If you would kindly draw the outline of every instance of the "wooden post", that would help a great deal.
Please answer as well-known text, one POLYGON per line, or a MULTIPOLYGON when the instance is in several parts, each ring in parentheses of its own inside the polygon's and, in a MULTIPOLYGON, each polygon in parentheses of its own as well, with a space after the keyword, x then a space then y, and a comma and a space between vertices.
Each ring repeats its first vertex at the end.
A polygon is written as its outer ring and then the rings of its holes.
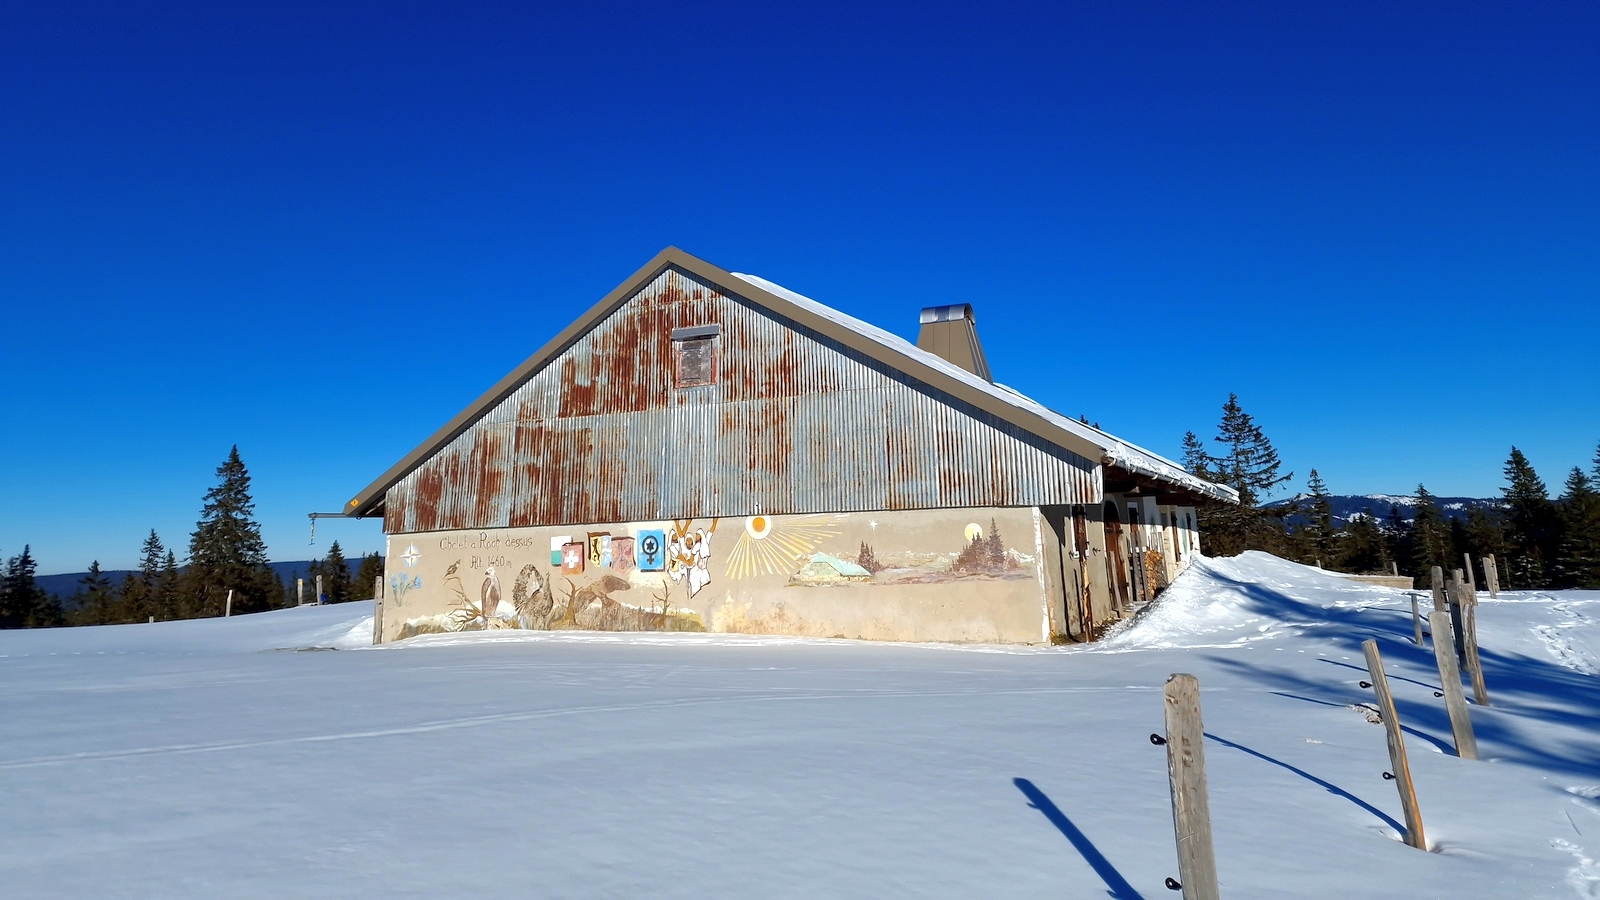
POLYGON ((1391 561, 1391 566, 1392 574, 1397 577, 1399 576, 1398 567, 1397 561, 1391 561))
POLYGON ((1378 698, 1380 712, 1386 731, 1393 778, 1399 791, 1406 827, 1405 843, 1415 848, 1427 850, 1420 812, 1410 772, 1397 711, 1387 681, 1376 640, 1368 639, 1362 645, 1372 682, 1378 698))
POLYGON ((1419 610, 1419 599, 1420 595, 1416 592, 1411 592, 1410 596, 1411 602, 1411 608, 1414 627, 1414 643, 1420 647, 1423 642, 1423 632, 1419 610))
POLYGON ((1458 665, 1462 667, 1466 667, 1466 639, 1462 608, 1465 603, 1465 593, 1461 570, 1455 569, 1446 584, 1446 594, 1451 614, 1458 665))
POLYGON ((1477 586, 1473 566, 1472 566, 1470 554, 1463 552, 1464 570, 1467 582, 1475 592, 1477 586))
POLYGON ((315 589, 316 595, 314 603, 321 605, 324 600, 323 587, 323 576, 319 574, 315 579, 315 589))
POLYGON ((1491 598, 1497 597, 1499 590, 1499 580, 1497 568, 1497 563, 1494 555, 1490 554, 1483 559, 1486 580, 1491 598))
POLYGON ((231 607, 234 591, 233 589, 229 589, 225 603, 225 617, 231 617, 231 607))
POLYGON ((1444 590, 1444 576, 1442 568, 1438 566, 1432 566, 1430 573, 1434 611, 1441 611, 1446 610, 1444 590))
POLYGON ((304 592, 304 578, 297 578, 296 583, 297 605, 304 605, 304 600, 303 596, 304 592))
POLYGON ((1466 759, 1477 759, 1477 748, 1466 702, 1463 694, 1459 672, 1448 635, 1451 629, 1449 612, 1435 612, 1428 615, 1432 631, 1435 656, 1458 757, 1466 759))
POLYGON ((376 576, 373 593, 374 601, 373 645, 382 644, 382 625, 384 601, 384 582, 382 576, 376 576))
POLYGON ((1489 702, 1478 650, 1475 624, 1477 604, 1476 592, 1469 588, 1466 592, 1466 602, 1463 606, 1462 615, 1464 622, 1466 659, 1474 691, 1474 700, 1480 706, 1488 706, 1489 702))
POLYGON ((1184 900, 1219 900, 1204 761, 1203 726, 1200 713, 1198 680, 1193 675, 1178 673, 1170 677, 1164 688, 1167 757, 1181 889, 1184 900))

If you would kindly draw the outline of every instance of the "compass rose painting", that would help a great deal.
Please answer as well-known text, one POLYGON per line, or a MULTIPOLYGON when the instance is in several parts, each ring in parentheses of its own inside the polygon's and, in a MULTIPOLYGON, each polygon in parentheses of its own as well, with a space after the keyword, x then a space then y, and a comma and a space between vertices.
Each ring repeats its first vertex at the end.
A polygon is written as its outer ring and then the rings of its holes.
POLYGON ((756 515, 745 518, 744 528, 728 557, 726 575, 731 579, 790 574, 799 560, 808 556, 829 538, 842 534, 844 515, 812 515, 786 516, 780 521, 771 516, 756 515))

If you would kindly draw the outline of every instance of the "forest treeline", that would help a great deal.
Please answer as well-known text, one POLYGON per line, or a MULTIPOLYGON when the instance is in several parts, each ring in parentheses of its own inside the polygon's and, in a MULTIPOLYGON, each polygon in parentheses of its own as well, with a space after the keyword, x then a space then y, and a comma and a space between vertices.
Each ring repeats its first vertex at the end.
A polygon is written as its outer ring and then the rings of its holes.
MULTIPOLYGON (((296 604, 295 586, 283 583, 268 563, 250 492, 250 476, 235 446, 217 471, 218 483, 205 494, 200 518, 189 540, 187 563, 180 568, 176 552, 164 544, 153 528, 141 546, 139 567, 117 584, 101 572, 98 560, 92 562, 76 593, 63 601, 37 587, 36 568, 29 546, 7 560, 0 581, 0 628, 130 623, 223 616, 231 589, 233 614, 257 612, 296 604)), ((321 573, 327 602, 371 599, 375 580, 383 575, 383 560, 377 553, 362 557, 355 579, 336 540, 324 559, 312 562, 309 580, 321 573)))
POLYGON ((1315 469, 1310 470, 1304 494, 1291 504, 1265 507, 1260 502, 1275 489, 1293 479, 1293 472, 1281 473, 1280 457, 1261 429, 1230 394, 1211 449, 1191 431, 1184 436, 1184 467, 1193 474, 1239 491, 1240 505, 1214 504, 1198 510, 1203 549, 1211 556, 1231 556, 1252 548, 1297 561, 1351 573, 1390 573, 1393 566, 1425 587, 1433 565, 1448 571, 1462 566, 1462 553, 1477 558, 1494 554, 1506 589, 1577 588, 1600 589, 1600 446, 1588 470, 1575 465, 1566 476, 1562 493, 1555 498, 1522 452, 1513 445, 1503 468, 1505 483, 1496 509, 1469 509, 1465 518, 1446 516, 1423 484, 1417 486, 1414 518, 1406 520, 1395 507, 1382 520, 1368 511, 1335 526, 1327 487, 1315 469))

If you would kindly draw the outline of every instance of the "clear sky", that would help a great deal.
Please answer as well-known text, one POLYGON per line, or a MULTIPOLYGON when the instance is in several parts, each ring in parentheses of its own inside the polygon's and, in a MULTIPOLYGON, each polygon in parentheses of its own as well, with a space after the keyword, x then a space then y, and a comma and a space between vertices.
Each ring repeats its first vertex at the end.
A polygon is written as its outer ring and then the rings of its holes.
POLYGON ((1316 466, 1336 493, 1494 494, 1509 447, 1521 446, 1552 489, 1600 443, 1600 4, 1534 2, 721 4, 107 3, 13 0, 0 5, 0 422, 0 555, 31 545, 43 572, 129 566, 151 527, 182 554, 215 470, 236 443, 253 476, 259 517, 275 560, 321 555, 334 537, 352 554, 383 547, 378 522, 323 522, 309 547, 306 512, 334 510, 665 245, 774 281, 913 339, 920 306, 971 301, 996 379, 1172 457, 1186 429, 1210 437, 1229 391, 1237 393, 1298 477, 1316 466))

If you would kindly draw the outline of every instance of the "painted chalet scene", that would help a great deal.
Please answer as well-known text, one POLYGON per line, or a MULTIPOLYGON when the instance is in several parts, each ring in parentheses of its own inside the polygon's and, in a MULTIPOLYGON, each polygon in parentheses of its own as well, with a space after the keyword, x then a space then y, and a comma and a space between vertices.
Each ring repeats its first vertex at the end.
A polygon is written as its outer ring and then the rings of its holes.
POLYGON ((348 517, 382 517, 388 543, 385 597, 379 598, 374 634, 378 643, 431 633, 489 629, 724 632, 907 641, 1059 643, 1091 641, 1167 587, 1201 550, 1195 508, 1205 501, 1237 502, 1233 489, 1194 477, 1177 464, 1049 409, 993 381, 969 304, 923 309, 916 345, 756 276, 735 274, 671 247, 662 252, 355 497, 343 509, 348 517))

